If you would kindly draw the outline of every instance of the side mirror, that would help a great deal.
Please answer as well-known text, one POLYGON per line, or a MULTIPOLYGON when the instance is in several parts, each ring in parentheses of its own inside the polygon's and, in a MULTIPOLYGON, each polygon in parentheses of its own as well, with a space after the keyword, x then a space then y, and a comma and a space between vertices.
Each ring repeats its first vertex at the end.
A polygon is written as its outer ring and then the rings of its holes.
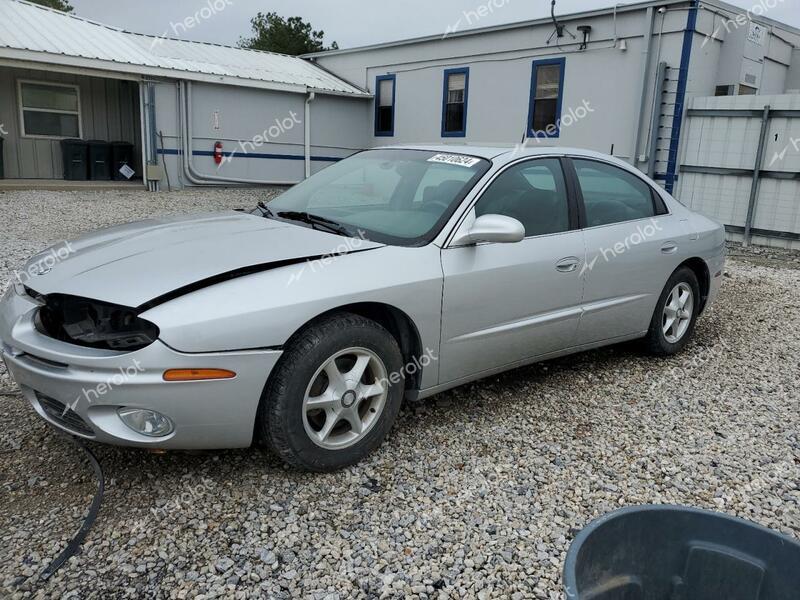
POLYGON ((494 214, 488 214, 476 218, 471 224, 465 223, 451 244, 458 246, 469 245, 483 242, 496 243, 516 243, 522 241, 525 237, 525 228, 521 222, 511 217, 494 214))

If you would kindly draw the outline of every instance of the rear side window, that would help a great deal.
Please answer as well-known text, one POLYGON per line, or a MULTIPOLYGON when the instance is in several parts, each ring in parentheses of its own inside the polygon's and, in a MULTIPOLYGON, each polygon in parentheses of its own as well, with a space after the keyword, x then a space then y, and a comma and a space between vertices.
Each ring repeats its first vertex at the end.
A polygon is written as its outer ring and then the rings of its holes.
POLYGON ((488 214, 498 214, 514 218, 523 224, 527 237, 564 232, 569 230, 569 205, 564 176, 559 159, 537 159, 512 166, 497 177, 475 206, 476 216, 488 214))
POLYGON ((657 213, 653 191, 649 185, 641 179, 617 167, 599 162, 573 159, 583 197, 586 215, 586 223, 588 227, 598 226, 652 217, 657 213))

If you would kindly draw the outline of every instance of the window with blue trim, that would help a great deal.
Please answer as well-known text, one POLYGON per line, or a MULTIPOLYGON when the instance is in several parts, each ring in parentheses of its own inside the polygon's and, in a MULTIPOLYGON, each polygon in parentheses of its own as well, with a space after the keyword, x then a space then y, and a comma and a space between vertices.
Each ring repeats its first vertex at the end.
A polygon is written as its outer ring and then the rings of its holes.
POLYGON ((394 136, 395 116, 396 82, 396 75, 377 76, 375 90, 375 136, 394 136))
POLYGON ((469 76, 469 68, 445 69, 444 76, 442 119, 442 137, 466 137, 469 76))
POLYGON ((565 62, 564 58, 542 60, 533 62, 528 123, 528 136, 550 138, 559 137, 563 96, 565 62))

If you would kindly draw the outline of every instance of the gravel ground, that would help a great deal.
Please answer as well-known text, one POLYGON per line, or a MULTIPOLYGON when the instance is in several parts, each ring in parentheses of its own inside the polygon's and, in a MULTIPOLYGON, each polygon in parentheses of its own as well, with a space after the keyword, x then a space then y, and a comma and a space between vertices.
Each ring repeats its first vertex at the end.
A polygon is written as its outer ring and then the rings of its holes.
MULTIPOLYGON (((40 421, 17 395, 0 396, 0 595, 13 598, 212 597, 471 597, 559 598, 562 561, 575 533, 595 517, 621 506, 642 503, 680 503, 724 511, 800 537, 800 393, 800 254, 774 250, 748 251, 735 247, 720 301, 700 320, 696 339, 682 355, 665 360, 643 357, 632 345, 610 348, 528 367, 445 393, 420 404, 405 407, 387 443, 367 461, 337 474, 313 475, 291 471, 263 450, 155 455, 136 450, 94 446, 108 478, 104 505, 82 552, 46 583, 36 578, 77 529, 94 491, 92 470, 69 443, 40 421)), ((0 214, 4 215, 0 245, 0 271, 15 267, 34 251, 85 230, 149 215, 251 205, 266 192, 231 190, 149 195, 142 193, 0 193, 0 214)))

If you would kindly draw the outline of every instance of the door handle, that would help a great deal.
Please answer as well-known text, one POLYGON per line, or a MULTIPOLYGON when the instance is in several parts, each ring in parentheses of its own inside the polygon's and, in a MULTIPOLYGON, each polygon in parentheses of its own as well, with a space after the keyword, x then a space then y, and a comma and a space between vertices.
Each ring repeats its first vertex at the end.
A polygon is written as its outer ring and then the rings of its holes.
POLYGON ((559 261, 556 265, 556 270, 565 273, 574 272, 577 268, 580 263, 580 259, 576 257, 568 257, 559 261))
POLYGON ((678 248, 677 244, 673 242, 666 242, 661 248, 661 252, 664 254, 674 254, 677 252, 678 248))

